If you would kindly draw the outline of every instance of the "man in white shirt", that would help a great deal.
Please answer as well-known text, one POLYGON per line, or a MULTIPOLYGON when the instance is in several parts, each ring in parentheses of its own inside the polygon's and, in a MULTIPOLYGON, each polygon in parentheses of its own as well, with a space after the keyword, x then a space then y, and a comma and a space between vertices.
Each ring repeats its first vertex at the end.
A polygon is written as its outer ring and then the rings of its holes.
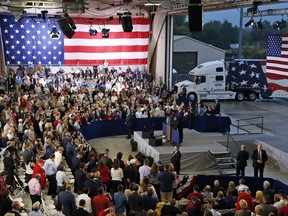
POLYGON ((79 203, 81 199, 82 201, 82 199, 86 201, 86 206, 85 204, 84 210, 85 210, 90 213, 92 213, 91 200, 89 196, 88 197, 89 191, 90 193, 89 187, 84 187, 83 189, 83 193, 79 195, 76 199, 76 204, 79 209, 79 203))
POLYGON ((51 154, 49 159, 45 161, 44 166, 45 173, 49 182, 48 196, 49 195, 56 196, 57 194, 57 182, 56 177, 57 167, 54 161, 55 159, 55 155, 53 154, 51 154))
POLYGON ((57 168, 62 160, 62 156, 64 149, 63 147, 59 146, 56 152, 55 151, 55 156, 54 163, 56 164, 57 168))
POLYGON ((147 159, 148 158, 144 159, 143 165, 139 168, 140 182, 140 184, 146 175, 148 177, 151 171, 151 168, 147 165, 149 164, 149 160, 147 159))

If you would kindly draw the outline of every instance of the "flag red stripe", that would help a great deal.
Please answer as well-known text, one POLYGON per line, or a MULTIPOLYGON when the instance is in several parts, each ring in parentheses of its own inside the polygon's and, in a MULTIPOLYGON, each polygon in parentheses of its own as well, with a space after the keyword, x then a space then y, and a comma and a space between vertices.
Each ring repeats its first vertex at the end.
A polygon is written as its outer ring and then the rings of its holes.
POLYGON ((286 75, 277 74, 273 73, 266 72, 265 75, 266 77, 272 80, 277 80, 288 79, 288 74, 286 75))
POLYGON ((287 76, 288 74, 288 68, 284 68, 271 66, 267 65, 267 67, 266 71, 269 72, 269 70, 275 70, 281 72, 287 72, 287 76))
POLYGON ((285 59, 277 60, 273 60, 268 58, 267 60, 267 64, 266 64, 268 68, 269 63, 270 64, 271 62, 271 64, 275 64, 288 65, 288 64, 287 60, 286 62, 285 59))
POLYGON ((95 46, 87 47, 89 46, 65 46, 64 48, 64 52, 67 53, 75 53, 79 52, 94 53, 100 53, 119 52, 147 52, 148 50, 148 45, 144 45, 140 46, 134 45, 136 46, 105 46, 101 47, 95 46))
MULTIPOLYGON (((149 38, 149 32, 109 32, 109 39, 118 39, 125 38, 129 39, 134 38, 149 38)), ((73 39, 83 39, 87 40, 100 39, 102 38, 102 34, 103 33, 99 32, 95 35, 94 36, 90 36, 88 31, 86 32, 75 32, 74 36, 73 34, 73 39)))
MULTIPOLYGON (((117 59, 109 60, 109 64, 110 66, 121 65, 143 65, 147 64, 147 58, 143 59, 117 59)), ((67 65, 96 65, 103 64, 104 60, 64 60, 64 64, 67 65)))
POLYGON ((288 87, 287 86, 283 86, 273 83, 269 83, 269 87, 273 92, 277 90, 283 90, 287 92, 288 92, 288 87))
MULTIPOLYGON (((121 26, 121 21, 119 21, 119 18, 115 18, 112 20, 110 20, 106 18, 96 18, 91 20, 87 18, 73 18, 74 23, 76 24, 80 24, 97 25, 118 25, 120 24, 121 26)), ((132 18, 132 24, 139 24, 146 25, 150 25, 150 19, 148 18, 132 18)))

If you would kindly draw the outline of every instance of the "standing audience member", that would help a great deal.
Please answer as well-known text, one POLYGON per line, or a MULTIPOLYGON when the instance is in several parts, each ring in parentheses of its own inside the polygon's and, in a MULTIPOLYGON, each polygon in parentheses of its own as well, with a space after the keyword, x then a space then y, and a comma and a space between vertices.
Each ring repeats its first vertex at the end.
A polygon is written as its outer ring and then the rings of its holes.
POLYGON ((17 201, 13 201, 12 205, 12 209, 11 213, 12 213, 16 216, 21 216, 20 211, 21 210, 21 206, 19 202, 17 201))
POLYGON ((259 172, 260 177, 263 177, 263 173, 265 165, 265 163, 268 159, 266 151, 262 149, 262 144, 258 144, 257 147, 258 148, 254 150, 251 157, 253 161, 254 173, 254 177, 257 177, 259 172))
POLYGON ((15 168, 14 161, 9 150, 5 150, 4 155, 3 164, 4 162, 4 169, 7 173, 6 180, 6 184, 12 186, 14 181, 14 170, 15 168))
POLYGON ((180 174, 181 160, 181 152, 179 150, 180 146, 179 148, 179 145, 175 145, 174 148, 174 150, 171 157, 171 160, 170 160, 174 167, 175 172, 179 175, 180 174))
POLYGON ((143 162, 143 164, 139 169, 140 182, 141 183, 145 176, 148 177, 151 171, 151 168, 149 166, 149 161, 146 157, 143 162))
POLYGON ((53 154, 52 153, 49 157, 49 159, 45 161, 44 166, 45 173, 47 177, 49 184, 48 191, 48 195, 52 195, 50 196, 55 197, 57 193, 57 182, 56 177, 57 167, 54 161, 55 159, 55 155, 53 154))
POLYGON ((31 179, 28 183, 29 193, 30 191, 30 197, 32 201, 32 204, 38 202, 38 200, 41 204, 41 194, 42 190, 40 181, 41 177, 41 175, 42 174, 38 173, 32 178, 31 179))
POLYGON ((117 187, 117 191, 118 192, 114 193, 114 196, 115 212, 117 216, 124 216, 126 215, 126 211, 127 199, 123 192, 123 185, 121 184, 120 183, 117 187))
POLYGON ((74 196, 71 192, 71 188, 72 188, 70 184, 67 184, 66 186, 66 190, 59 192, 58 197, 58 202, 62 204, 63 206, 63 212, 65 216, 71 216, 72 212, 76 209, 75 197, 74 196))
POLYGON ((198 198, 202 203, 203 199, 203 195, 200 193, 199 189, 199 186, 196 184, 194 184, 193 187, 193 192, 189 194, 188 195, 187 199, 191 200, 193 198, 191 197, 195 197, 198 198))
POLYGON ((164 205, 163 206, 161 210, 161 216, 168 216, 181 214, 181 213, 180 209, 175 206, 176 203, 174 199, 168 203, 164 205))
POLYGON ((94 196, 92 203, 92 209, 93 213, 95 216, 99 216, 99 213, 103 210, 110 207, 110 202, 109 198, 108 198, 104 195, 104 191, 103 187, 99 187, 98 191, 98 195, 94 196))
POLYGON ((118 159, 114 159, 113 167, 111 169, 111 181, 113 194, 118 191, 117 190, 118 185, 122 183, 124 176, 122 168, 120 168, 120 161, 118 159))
POLYGON ((81 162, 79 167, 80 168, 75 171, 75 183, 74 188, 76 193, 81 194, 84 186, 85 180, 86 182, 87 176, 85 175, 87 175, 84 169, 85 168, 85 164, 82 162, 81 162))
POLYGON ((271 204, 269 203, 271 203, 270 196, 268 194, 264 194, 264 202, 263 204, 259 204, 263 207, 263 212, 262 216, 267 216, 271 213, 274 213, 276 216, 277 212, 277 208, 271 204))
POLYGON ((249 158, 249 151, 248 153, 245 149, 246 147, 243 143, 241 146, 241 151, 239 151, 236 158, 237 162, 236 167, 236 176, 237 176, 241 175, 242 177, 245 176, 245 168, 247 165, 247 161, 249 158))
POLYGON ((240 200, 245 200, 246 205, 246 209, 252 211, 252 197, 250 193, 245 190, 245 187, 241 186, 240 186, 238 190, 239 195, 238 196, 236 204, 236 210, 238 210, 242 209, 241 207, 240 200))
POLYGON ((83 193, 79 195, 76 199, 76 204, 78 208, 79 206, 80 199, 81 200, 85 200, 86 202, 84 209, 85 210, 90 213, 92 213, 91 199, 88 195, 89 193, 89 189, 88 187, 84 187, 83 189, 83 193))
POLYGON ((168 163, 167 162, 164 166, 164 171, 160 172, 158 176, 158 179, 160 183, 160 188, 161 202, 169 202, 172 200, 173 194, 173 182, 175 181, 175 177, 173 173, 169 171, 169 168, 170 164, 168 163))
POLYGON ((159 201, 158 197, 154 195, 155 192, 152 187, 151 187, 147 189, 147 194, 144 194, 143 197, 143 210, 145 210, 147 212, 149 209, 156 210, 157 204, 159 201))
POLYGON ((6 213, 11 211, 12 209, 12 201, 9 196, 9 191, 7 190, 5 191, 4 191, 0 200, 0 215, 2 216, 6 214, 6 213))
POLYGON ((133 192, 128 196, 128 205, 130 210, 134 211, 136 216, 142 216, 143 204, 143 197, 138 193, 138 189, 139 189, 137 184, 129 184, 133 186, 132 189, 133 192))
POLYGON ((44 190, 46 187, 46 175, 44 170, 43 167, 45 161, 43 159, 39 159, 37 164, 35 166, 33 170, 32 178, 34 178, 36 174, 40 174, 40 176, 41 176, 39 180, 41 185, 41 189, 44 190))
POLYGON ((88 211, 85 210, 86 202, 84 199, 82 199, 79 201, 79 205, 77 209, 73 210, 72 214, 70 215, 73 216, 90 216, 90 213, 89 215, 88 211))
POLYGON ((285 191, 283 190, 278 190, 278 193, 277 194, 279 198, 279 201, 275 202, 274 205, 277 209, 279 211, 282 207, 286 206, 288 202, 287 203, 285 191))
POLYGON ((213 196, 215 199, 219 191, 222 191, 223 193, 224 189, 222 186, 220 186, 219 180, 214 180, 214 186, 211 190, 212 194, 213 192, 213 196))

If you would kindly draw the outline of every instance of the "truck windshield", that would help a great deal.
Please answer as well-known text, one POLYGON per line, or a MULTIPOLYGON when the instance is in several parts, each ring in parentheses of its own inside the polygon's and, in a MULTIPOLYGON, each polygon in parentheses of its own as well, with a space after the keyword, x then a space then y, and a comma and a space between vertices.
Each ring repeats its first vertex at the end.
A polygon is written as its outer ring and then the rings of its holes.
POLYGON ((189 77, 189 81, 191 82, 195 82, 197 84, 201 83, 201 76, 194 75, 190 75, 189 77))

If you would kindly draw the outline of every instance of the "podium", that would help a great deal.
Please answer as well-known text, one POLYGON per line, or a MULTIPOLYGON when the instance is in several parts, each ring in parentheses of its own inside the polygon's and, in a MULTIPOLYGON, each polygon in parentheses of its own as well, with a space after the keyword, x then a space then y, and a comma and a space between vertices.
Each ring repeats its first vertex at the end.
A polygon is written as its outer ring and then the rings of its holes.
POLYGON ((167 141, 171 141, 172 139, 172 129, 177 129, 178 121, 179 120, 174 120, 174 118, 172 117, 167 116, 166 119, 166 124, 167 128, 166 139, 167 141))

